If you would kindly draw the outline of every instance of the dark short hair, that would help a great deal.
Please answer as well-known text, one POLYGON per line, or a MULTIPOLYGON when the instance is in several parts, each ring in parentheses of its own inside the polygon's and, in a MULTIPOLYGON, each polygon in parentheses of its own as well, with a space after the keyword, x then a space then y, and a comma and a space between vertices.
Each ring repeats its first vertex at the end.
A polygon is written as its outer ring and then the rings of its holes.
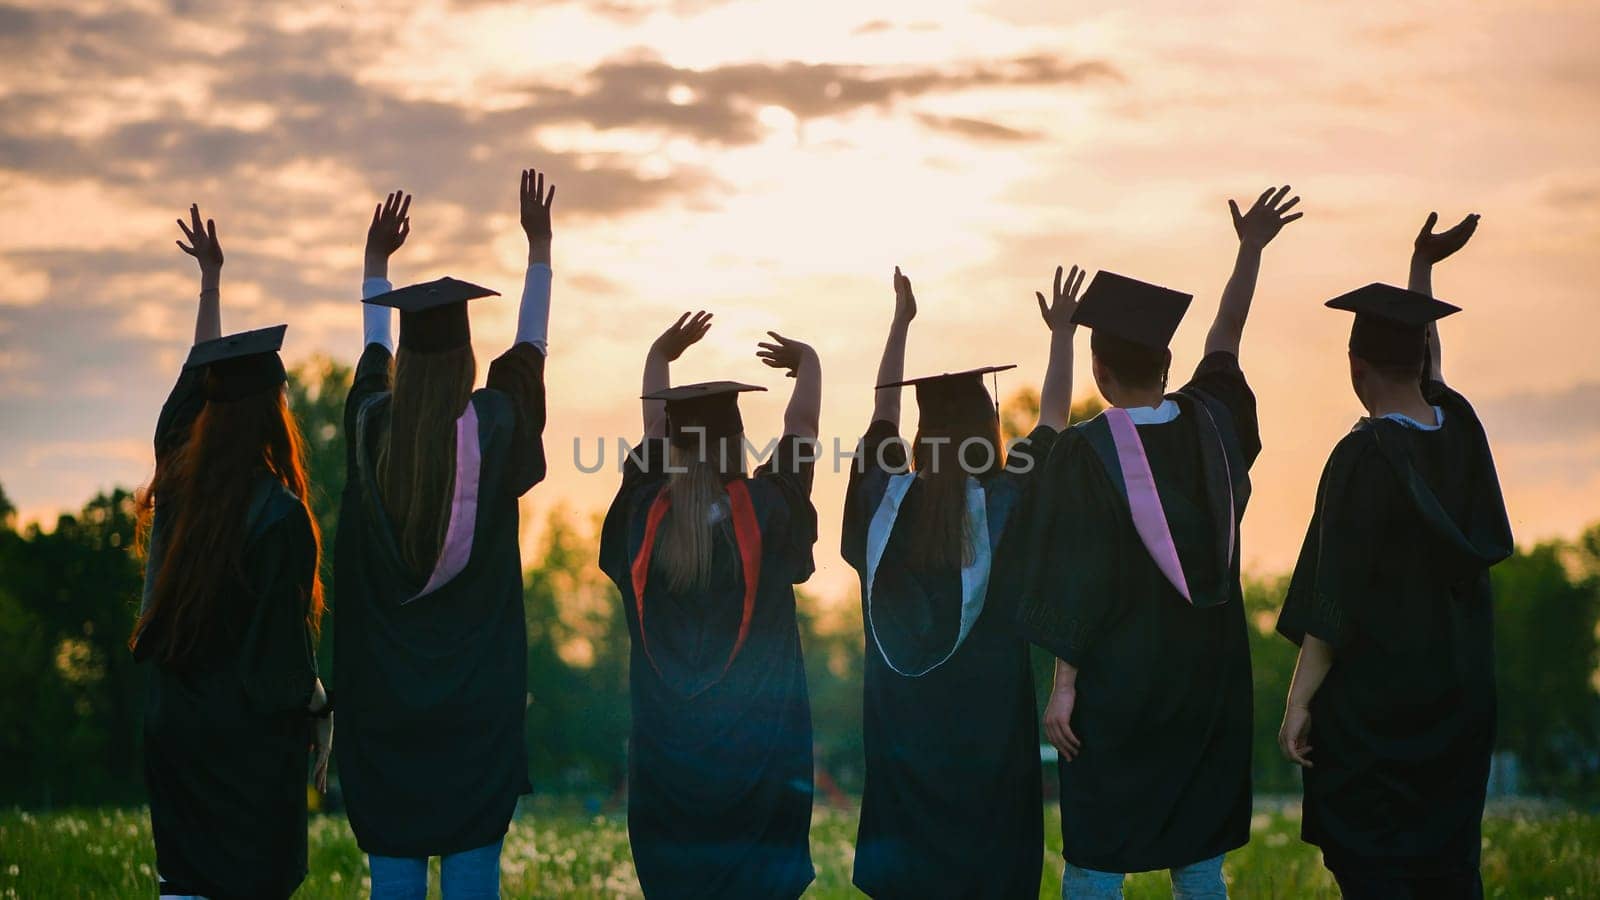
POLYGON ((1142 345, 1100 330, 1093 330, 1091 336, 1091 350, 1094 356, 1120 382, 1134 386, 1145 386, 1165 383, 1170 358, 1165 350, 1142 345))

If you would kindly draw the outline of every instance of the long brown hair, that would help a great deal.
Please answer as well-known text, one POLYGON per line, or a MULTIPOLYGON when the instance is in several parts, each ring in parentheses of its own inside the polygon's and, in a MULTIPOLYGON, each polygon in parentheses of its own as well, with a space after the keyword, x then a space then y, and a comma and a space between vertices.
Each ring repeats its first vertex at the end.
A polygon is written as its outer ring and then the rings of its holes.
MULTIPOLYGON (((208 401, 194 422, 186 443, 157 461, 154 477, 137 499, 141 551, 147 547, 156 502, 160 502, 171 518, 149 602, 130 636, 129 647, 134 650, 147 636, 160 636, 155 658, 170 665, 189 659, 215 633, 226 579, 241 574, 248 522, 246 516, 259 475, 278 479, 305 507, 319 567, 321 556, 320 531, 306 501, 309 496, 305 445, 300 429, 281 388, 230 401, 208 401)), ((324 609, 322 582, 314 570, 306 622, 317 634, 324 609)))
POLYGON ((1003 465, 1003 446, 998 415, 991 415, 983 422, 969 421, 941 427, 919 426, 912 450, 912 466, 921 484, 922 505, 912 525, 911 563, 923 569, 960 568, 972 563, 976 554, 975 539, 967 512, 966 492, 968 474, 979 478, 1003 465), (962 446, 969 440, 975 441, 966 451, 963 466, 962 446), (987 449, 979 445, 977 441, 987 442, 987 449))
POLYGON ((701 445, 685 447, 671 445, 669 451, 669 482, 663 490, 668 490, 671 501, 652 562, 666 577, 669 589, 675 594, 708 588, 714 573, 714 548, 718 530, 727 526, 731 520, 725 518, 719 523, 712 523, 711 514, 712 507, 726 498, 726 480, 744 475, 743 439, 743 434, 703 443, 706 452, 702 453, 701 445))
POLYGON ((383 503, 394 529, 402 560, 413 573, 428 573, 437 561, 449 522, 447 512, 454 486, 456 421, 469 403, 476 375, 476 362, 471 346, 436 352, 424 352, 401 347, 395 358, 395 377, 387 432, 380 439, 377 466, 378 484, 383 503))

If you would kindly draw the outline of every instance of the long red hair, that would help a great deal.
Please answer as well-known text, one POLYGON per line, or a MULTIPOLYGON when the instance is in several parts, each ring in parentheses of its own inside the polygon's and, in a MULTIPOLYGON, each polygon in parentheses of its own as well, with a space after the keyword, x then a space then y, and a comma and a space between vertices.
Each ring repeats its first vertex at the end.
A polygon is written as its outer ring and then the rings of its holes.
MULTIPOLYGON (((227 579, 241 574, 249 505, 259 474, 277 479, 305 505, 319 569, 321 557, 321 535, 307 503, 309 489, 304 439, 282 389, 225 402, 207 401, 183 446, 157 459, 155 474, 137 500, 140 546, 146 546, 156 502, 160 502, 170 518, 160 566, 153 580, 150 602, 138 621, 128 643, 131 649, 147 638, 159 640, 154 656, 164 663, 178 663, 192 656, 216 632, 227 579)), ((323 586, 314 570, 306 622, 318 634, 324 609, 323 586)))

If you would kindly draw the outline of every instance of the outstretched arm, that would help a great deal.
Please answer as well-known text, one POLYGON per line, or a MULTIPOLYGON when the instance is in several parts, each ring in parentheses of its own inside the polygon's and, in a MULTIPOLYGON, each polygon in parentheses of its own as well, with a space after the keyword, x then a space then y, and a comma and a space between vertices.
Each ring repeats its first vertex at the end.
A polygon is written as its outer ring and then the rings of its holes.
POLYGON ((1078 305, 1078 298, 1086 273, 1074 265, 1063 279, 1063 269, 1059 265, 1055 272, 1051 302, 1047 303, 1042 292, 1035 292, 1041 314, 1051 333, 1049 360, 1040 393, 1038 425, 1060 432, 1069 424, 1072 394, 1073 344, 1076 328, 1072 320, 1078 305))
MULTIPOLYGON (((409 208, 412 197, 401 189, 388 195, 383 203, 376 207, 365 245, 362 293, 364 299, 388 292, 392 286, 388 279, 388 258, 403 245, 410 231, 409 208)), ((363 345, 379 344, 391 353, 395 350, 392 334, 392 313, 389 307, 363 303, 363 345)))
MULTIPOLYGON (((692 313, 686 312, 653 342, 647 353, 643 374, 641 394, 648 395, 670 387, 670 363, 678 359, 687 348, 704 337, 712 323, 712 315, 703 311, 692 313)), ((645 438, 666 436, 665 402, 660 400, 641 400, 645 438)))
MULTIPOLYGON (((894 314, 874 384, 878 385, 904 380, 904 360, 910 322, 914 319, 917 309, 911 282, 896 266, 894 274, 895 305, 894 314)), ((901 411, 902 387, 876 388, 872 421, 888 421, 898 428, 901 411)))
POLYGON ((178 241, 177 245, 185 253, 196 259, 201 272, 201 283, 194 335, 194 344, 221 337, 220 304, 220 273, 224 258, 217 237, 214 220, 206 219, 203 227, 197 204, 191 204, 189 224, 179 219, 177 223, 188 242, 178 241))
MULTIPOLYGON (((1474 233, 1480 218, 1478 214, 1470 214, 1452 228, 1436 234, 1433 229, 1438 219, 1438 212, 1431 212, 1415 240, 1408 281, 1409 290, 1433 296, 1431 273, 1433 265, 1450 256, 1463 247, 1474 233)), ((1442 382, 1442 351, 1437 322, 1428 324, 1429 370, 1433 378, 1442 382)))
POLYGON ((813 440, 819 435, 821 396, 820 361, 812 346, 768 331, 773 342, 759 342, 757 356, 769 367, 786 369, 788 376, 796 380, 785 415, 784 430, 786 434, 813 440))
POLYGON ((551 248, 553 236, 551 212, 555 187, 552 183, 546 192, 544 174, 528 168, 521 173, 520 201, 520 220, 528 240, 528 262, 519 313, 515 343, 528 343, 546 355, 551 290, 553 277, 551 267, 551 248))
POLYGON ((1291 186, 1285 185, 1280 188, 1265 190, 1246 213, 1241 214, 1235 200, 1228 201, 1239 243, 1235 266, 1222 294, 1217 314, 1206 340, 1205 353, 1228 352, 1238 355, 1243 331, 1255 291, 1263 249, 1285 225, 1301 217, 1303 212, 1288 213, 1301 200, 1297 195, 1285 201, 1291 186))

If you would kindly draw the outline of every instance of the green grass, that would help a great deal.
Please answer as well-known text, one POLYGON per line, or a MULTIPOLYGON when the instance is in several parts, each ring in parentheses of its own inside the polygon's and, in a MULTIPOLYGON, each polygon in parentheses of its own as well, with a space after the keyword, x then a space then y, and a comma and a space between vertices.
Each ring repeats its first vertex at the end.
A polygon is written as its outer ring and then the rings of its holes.
MULTIPOLYGON (((0 811, 0 898, 152 896, 154 862, 147 814, 142 810, 82 810, 46 814, 0 811)), ((621 815, 589 816, 566 807, 536 802, 513 823, 501 861, 506 897, 629 897, 639 895, 621 815)), ((1600 897, 1600 816, 1529 809, 1499 809, 1485 820, 1483 869, 1488 896, 1508 898, 1600 897)), ((1227 858, 1226 871, 1232 895, 1241 898, 1334 898, 1338 896, 1316 850, 1298 841, 1298 814, 1290 807, 1280 810, 1261 809, 1252 820, 1252 843, 1227 858)), ((312 821, 310 873, 297 898, 357 898, 366 896, 366 863, 342 817, 322 816, 312 821)), ((818 808, 812 833, 813 855, 819 877, 806 897, 839 898, 858 896, 849 885, 855 822, 853 813, 818 808)), ((1052 808, 1046 819, 1048 850, 1041 897, 1058 897, 1059 855, 1058 812, 1052 808)), ((1164 873, 1145 873, 1129 877, 1126 892, 1129 899, 1171 897, 1164 873)))

